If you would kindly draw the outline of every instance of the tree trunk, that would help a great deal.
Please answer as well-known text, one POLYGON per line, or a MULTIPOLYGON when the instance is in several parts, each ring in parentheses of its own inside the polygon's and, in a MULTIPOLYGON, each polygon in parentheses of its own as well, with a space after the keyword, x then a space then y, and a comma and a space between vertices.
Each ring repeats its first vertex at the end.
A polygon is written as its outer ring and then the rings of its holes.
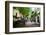
POLYGON ((37 15, 36 17, 36 24, 37 22, 37 15))

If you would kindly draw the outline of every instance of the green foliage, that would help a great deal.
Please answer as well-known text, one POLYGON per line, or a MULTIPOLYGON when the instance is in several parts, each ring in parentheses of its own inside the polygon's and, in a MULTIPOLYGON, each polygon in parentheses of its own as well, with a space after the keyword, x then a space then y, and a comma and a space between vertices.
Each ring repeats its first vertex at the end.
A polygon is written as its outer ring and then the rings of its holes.
POLYGON ((19 11, 23 16, 24 17, 30 17, 31 20, 32 18, 37 16, 40 15, 40 11, 39 13, 36 12, 40 10, 39 9, 37 10, 36 8, 35 12, 31 10, 33 9, 32 8, 26 7, 16 7, 14 8, 19 10, 19 11))
POLYGON ((20 11, 19 12, 23 14, 23 16, 28 16, 30 11, 30 8, 28 7, 18 7, 16 8, 20 11))
POLYGON ((33 17, 37 17, 36 16, 40 15, 40 11, 38 14, 37 11, 36 11, 34 12, 33 12, 31 16, 33 17))

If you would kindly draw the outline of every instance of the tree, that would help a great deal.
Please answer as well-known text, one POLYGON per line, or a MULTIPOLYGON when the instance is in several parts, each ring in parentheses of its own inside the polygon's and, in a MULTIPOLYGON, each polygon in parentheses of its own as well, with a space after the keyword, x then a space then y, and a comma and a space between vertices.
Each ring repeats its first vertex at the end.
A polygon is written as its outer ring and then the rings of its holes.
POLYGON ((37 19, 38 15, 40 15, 40 9, 38 8, 36 9, 34 10, 36 11, 32 11, 32 14, 31 17, 33 21, 35 17, 36 20, 36 24, 37 23, 37 19), (38 12, 39 10, 39 13, 38 12))
POLYGON ((29 7, 17 7, 17 8, 19 11, 23 16, 23 17, 27 17, 29 15, 30 9, 29 7))

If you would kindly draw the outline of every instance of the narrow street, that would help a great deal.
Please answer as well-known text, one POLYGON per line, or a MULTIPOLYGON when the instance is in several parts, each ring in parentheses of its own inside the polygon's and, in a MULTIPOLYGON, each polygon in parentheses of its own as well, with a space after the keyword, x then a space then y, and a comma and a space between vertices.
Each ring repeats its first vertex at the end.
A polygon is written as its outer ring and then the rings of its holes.
POLYGON ((25 24, 25 26, 32 27, 39 27, 40 25, 40 24, 35 22, 27 21, 25 24))
POLYGON ((29 21, 29 20, 25 22, 24 20, 19 20, 21 21, 16 21, 13 25, 14 28, 21 27, 40 27, 40 23, 33 22, 29 21))

